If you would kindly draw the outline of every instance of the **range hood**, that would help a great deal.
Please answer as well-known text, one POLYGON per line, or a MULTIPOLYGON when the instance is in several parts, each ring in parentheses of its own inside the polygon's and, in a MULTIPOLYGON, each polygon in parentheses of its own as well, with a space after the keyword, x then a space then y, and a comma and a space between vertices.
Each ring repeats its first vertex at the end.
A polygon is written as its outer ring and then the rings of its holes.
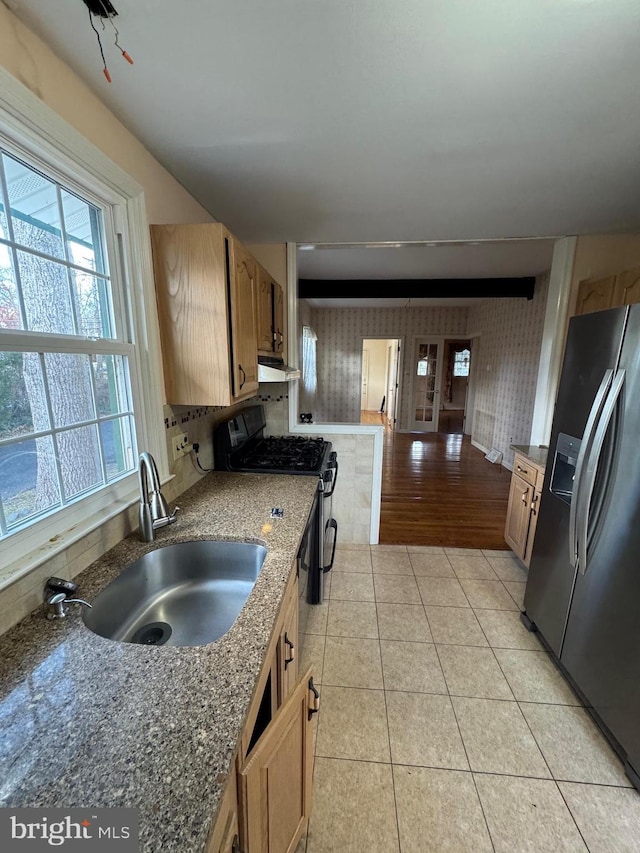
POLYGON ((258 380, 260 383, 265 382, 280 382, 289 381, 300 378, 301 373, 299 369, 285 365, 282 360, 266 357, 258 357, 258 380))

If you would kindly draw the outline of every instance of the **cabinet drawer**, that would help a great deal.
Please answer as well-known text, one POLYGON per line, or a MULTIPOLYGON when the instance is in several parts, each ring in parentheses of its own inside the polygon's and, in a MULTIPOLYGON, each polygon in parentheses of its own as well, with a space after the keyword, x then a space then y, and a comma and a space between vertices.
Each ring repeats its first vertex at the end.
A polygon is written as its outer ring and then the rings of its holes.
POLYGON ((536 486, 537 478, 539 470, 537 466, 533 464, 523 456, 515 453, 514 460, 513 473, 516 474, 531 485, 536 486))

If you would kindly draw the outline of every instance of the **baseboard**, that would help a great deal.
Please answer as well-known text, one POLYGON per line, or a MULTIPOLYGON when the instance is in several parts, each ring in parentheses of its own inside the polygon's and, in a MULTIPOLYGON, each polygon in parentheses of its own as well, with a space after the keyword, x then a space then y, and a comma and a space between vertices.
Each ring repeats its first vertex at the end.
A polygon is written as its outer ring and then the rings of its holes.
POLYGON ((488 453, 488 448, 485 447, 478 442, 477 442, 472 438, 470 444, 474 447, 478 449, 484 453, 484 454, 488 453))

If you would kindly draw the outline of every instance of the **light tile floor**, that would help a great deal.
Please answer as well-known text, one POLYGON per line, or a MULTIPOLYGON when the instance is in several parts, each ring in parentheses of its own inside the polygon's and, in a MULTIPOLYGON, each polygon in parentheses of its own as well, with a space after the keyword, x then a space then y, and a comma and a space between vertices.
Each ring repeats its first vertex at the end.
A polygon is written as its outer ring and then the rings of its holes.
POLYGON ((313 610, 307 626, 301 665, 313 664, 322 695, 315 742, 314 801, 308 837, 302 840, 297 853, 463 853, 467 851, 633 853, 640 850, 640 795, 631 788, 618 759, 535 635, 528 633, 518 619, 527 572, 510 552, 397 546, 345 547, 338 549, 328 601, 313 610))

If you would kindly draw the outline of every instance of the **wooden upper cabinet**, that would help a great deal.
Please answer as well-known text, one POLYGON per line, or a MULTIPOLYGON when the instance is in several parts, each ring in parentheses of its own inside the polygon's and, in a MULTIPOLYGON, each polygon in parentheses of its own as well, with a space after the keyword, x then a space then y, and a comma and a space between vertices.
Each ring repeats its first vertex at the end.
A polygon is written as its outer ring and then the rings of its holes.
POLYGON ((257 308, 257 324, 258 330, 257 334, 258 346, 258 350, 262 353, 271 353, 273 349, 274 338, 273 321, 272 292, 272 279, 262 267, 258 266, 258 280, 256 306, 257 308))
POLYGON ((256 272, 256 263, 251 254, 234 238, 229 239, 232 256, 230 267, 230 289, 232 361, 233 376, 232 383, 234 400, 240 400, 256 394, 258 390, 257 337, 257 328, 255 312, 256 272))
POLYGON ((190 225, 159 225, 150 227, 167 403, 184 405, 227 405, 254 395, 257 390, 257 351, 254 295, 255 281, 255 263, 249 253, 218 223, 190 225))
POLYGON ((614 292, 615 274, 607 277, 594 280, 584 280, 579 283, 575 314, 579 315, 607 309, 612 307, 614 303, 614 292))
POLYGON ((640 268, 635 268, 619 274, 616 278, 613 305, 620 306, 638 303, 640 302, 640 268))
POLYGON ((264 355, 284 356, 284 344, 285 340, 284 327, 284 296, 282 287, 263 268, 258 265, 258 280, 256 304, 258 332, 258 351, 264 355))
POLYGON ((620 273, 597 279, 584 280, 579 283, 575 313, 577 315, 633 304, 640 302, 640 268, 635 268, 620 273))
POLYGON ((279 355, 284 357, 285 341, 284 318, 284 296, 283 289, 278 283, 273 282, 273 306, 274 328, 274 351, 279 355))

